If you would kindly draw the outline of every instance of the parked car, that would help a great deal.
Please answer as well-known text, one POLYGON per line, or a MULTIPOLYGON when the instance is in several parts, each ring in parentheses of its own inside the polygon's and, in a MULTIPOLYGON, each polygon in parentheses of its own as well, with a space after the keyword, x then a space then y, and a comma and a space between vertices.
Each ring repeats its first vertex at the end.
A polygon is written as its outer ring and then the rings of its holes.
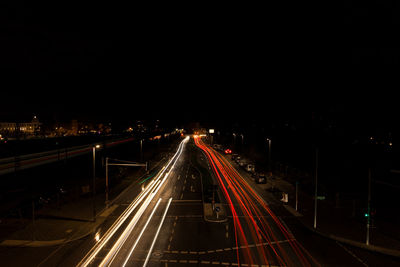
POLYGON ((256 177, 256 183, 261 184, 266 184, 267 181, 266 176, 266 175, 262 173, 260 174, 256 177))
POLYGON ((235 161, 238 165, 241 159, 240 155, 239 157, 238 155, 235 159, 235 161))
POLYGON ((245 168, 247 172, 253 173, 254 171, 255 173, 255 165, 251 163, 248 163, 245 168))
POLYGON ((242 159, 238 161, 239 166, 244 167, 245 167, 247 163, 246 160, 242 159))

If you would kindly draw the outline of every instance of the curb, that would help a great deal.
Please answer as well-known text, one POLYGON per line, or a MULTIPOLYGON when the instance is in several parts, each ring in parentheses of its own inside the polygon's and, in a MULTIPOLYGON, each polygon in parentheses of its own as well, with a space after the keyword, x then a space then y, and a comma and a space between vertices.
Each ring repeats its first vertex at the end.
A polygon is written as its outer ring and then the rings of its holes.
POLYGON ((400 251, 373 245, 367 245, 367 244, 352 240, 334 235, 330 234, 327 234, 308 226, 301 222, 303 225, 305 227, 311 231, 324 237, 332 240, 359 248, 373 252, 375 252, 389 256, 400 258, 400 251))
POLYGON ((206 216, 206 204, 211 205, 211 203, 205 203, 204 200, 203 185, 202 180, 202 176, 200 171, 195 165, 191 163, 191 166, 198 171, 200 175, 201 189, 202 195, 203 213, 203 218, 206 222, 217 223, 221 223, 226 222, 228 221, 228 217, 227 217, 225 208, 221 206, 224 204, 219 203, 215 203, 215 205, 217 205, 221 208, 223 209, 224 217, 226 218, 222 219, 212 219, 206 218, 210 216, 206 216))
POLYGON ((222 223, 228 221, 228 220, 225 209, 221 203, 215 203, 216 208, 217 207, 220 207, 223 212, 220 213, 222 213, 220 217, 220 218, 217 219, 216 216, 210 215, 212 216, 206 216, 206 208, 211 209, 211 203, 203 203, 203 208, 204 220, 208 222, 217 223, 222 223))

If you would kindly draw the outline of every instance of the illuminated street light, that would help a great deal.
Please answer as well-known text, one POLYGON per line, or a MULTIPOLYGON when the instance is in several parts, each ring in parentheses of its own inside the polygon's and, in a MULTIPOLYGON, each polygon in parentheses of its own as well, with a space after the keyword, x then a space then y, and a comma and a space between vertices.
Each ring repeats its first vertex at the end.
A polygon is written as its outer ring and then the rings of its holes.
POLYGON ((271 141, 272 143, 271 139, 267 138, 266 139, 268 142, 268 168, 271 173, 271 162, 272 164, 271 159, 271 141))
POLYGON ((98 145, 93 146, 92 148, 93 166, 93 188, 92 192, 93 202, 93 221, 97 220, 96 219, 95 199, 96 189, 95 191, 96 186, 95 179, 96 175, 95 166, 96 149, 99 149, 100 147, 100 145, 96 144, 98 145))

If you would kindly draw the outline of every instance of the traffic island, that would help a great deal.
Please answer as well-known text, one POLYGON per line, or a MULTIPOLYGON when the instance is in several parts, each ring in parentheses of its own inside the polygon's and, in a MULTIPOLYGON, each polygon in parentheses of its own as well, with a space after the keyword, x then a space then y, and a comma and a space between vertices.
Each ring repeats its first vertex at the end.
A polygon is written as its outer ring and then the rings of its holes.
POLYGON ((208 222, 213 222, 220 223, 225 222, 228 220, 226 210, 224 206, 220 203, 215 203, 214 206, 214 210, 213 208, 213 204, 211 203, 203 203, 204 215, 204 220, 208 222))

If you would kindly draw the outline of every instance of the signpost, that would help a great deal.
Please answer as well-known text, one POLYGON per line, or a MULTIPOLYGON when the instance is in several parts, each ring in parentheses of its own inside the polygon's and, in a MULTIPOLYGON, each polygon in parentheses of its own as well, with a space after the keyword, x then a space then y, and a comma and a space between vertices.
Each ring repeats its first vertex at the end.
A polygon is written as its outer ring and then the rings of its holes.
MULTIPOLYGON (((106 157, 106 200, 105 202, 108 209, 109 203, 109 183, 108 174, 109 174, 108 170, 108 166, 143 166, 146 168, 146 172, 148 170, 148 166, 147 162, 145 163, 140 163, 122 160, 112 159, 111 160, 122 162, 124 163, 108 163, 109 159, 110 158, 106 157)), ((142 191, 143 189, 143 184, 142 186, 142 191)))
POLYGON ((220 207, 218 206, 214 208, 216 209, 215 210, 217 219, 219 218, 220 207))

